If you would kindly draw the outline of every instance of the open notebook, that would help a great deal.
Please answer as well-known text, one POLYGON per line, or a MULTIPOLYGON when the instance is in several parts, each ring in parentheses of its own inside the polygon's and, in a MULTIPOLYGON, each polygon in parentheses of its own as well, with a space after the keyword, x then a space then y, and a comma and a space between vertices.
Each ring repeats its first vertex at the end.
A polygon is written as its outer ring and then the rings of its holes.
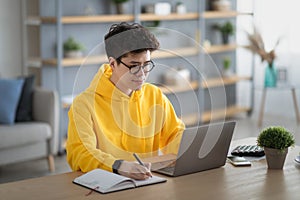
POLYGON ((165 182, 167 181, 167 179, 156 176, 154 176, 145 180, 136 180, 116 174, 100 169, 95 169, 74 179, 72 182, 91 189, 102 193, 106 193, 123 190, 142 186, 165 182))

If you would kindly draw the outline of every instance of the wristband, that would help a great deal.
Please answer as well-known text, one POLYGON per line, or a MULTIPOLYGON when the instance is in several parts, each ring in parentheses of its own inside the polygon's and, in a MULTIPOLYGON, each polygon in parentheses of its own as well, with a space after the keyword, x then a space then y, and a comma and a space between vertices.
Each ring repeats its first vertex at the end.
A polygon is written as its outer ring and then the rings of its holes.
POLYGON ((124 160, 117 160, 113 163, 112 167, 113 173, 119 174, 118 171, 118 170, 120 167, 123 161, 124 160))

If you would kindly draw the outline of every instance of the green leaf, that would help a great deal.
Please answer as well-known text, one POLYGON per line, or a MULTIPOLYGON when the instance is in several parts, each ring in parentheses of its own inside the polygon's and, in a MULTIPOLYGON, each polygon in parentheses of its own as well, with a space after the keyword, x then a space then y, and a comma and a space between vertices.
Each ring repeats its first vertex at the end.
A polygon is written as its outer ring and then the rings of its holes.
POLYGON ((257 139, 257 142, 258 146, 272 148, 276 149, 283 150, 295 144, 295 140, 293 135, 287 130, 284 128, 280 126, 270 126, 272 127, 268 127, 261 131, 257 139))

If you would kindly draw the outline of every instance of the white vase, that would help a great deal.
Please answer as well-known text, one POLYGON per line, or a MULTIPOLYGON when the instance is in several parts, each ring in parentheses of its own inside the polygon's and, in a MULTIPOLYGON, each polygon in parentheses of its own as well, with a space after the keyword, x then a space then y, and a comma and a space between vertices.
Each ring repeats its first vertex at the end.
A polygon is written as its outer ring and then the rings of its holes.
POLYGON ((231 10, 231 2, 230 2, 227 0, 215 0, 212 4, 213 10, 222 11, 227 11, 231 10))
POLYGON ((186 6, 183 4, 177 4, 175 9, 176 11, 176 13, 181 14, 185 14, 186 12, 186 6))
POLYGON ((84 56, 83 55, 82 51, 68 51, 64 52, 64 57, 69 58, 76 58, 84 56))
POLYGON ((232 72, 230 69, 225 69, 227 70, 223 69, 222 74, 223 77, 228 77, 232 76, 233 73, 232 72))

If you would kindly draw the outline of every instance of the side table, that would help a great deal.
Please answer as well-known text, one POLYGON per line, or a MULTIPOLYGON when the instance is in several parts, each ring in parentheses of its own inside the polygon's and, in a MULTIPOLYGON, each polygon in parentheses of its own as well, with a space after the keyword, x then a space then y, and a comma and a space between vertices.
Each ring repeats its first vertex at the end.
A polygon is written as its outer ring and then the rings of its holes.
POLYGON ((259 114, 258 125, 260 128, 262 125, 263 117, 264 113, 264 109, 265 105, 266 95, 267 91, 272 89, 273 90, 289 90, 291 91, 294 104, 295 111, 297 123, 298 125, 300 122, 300 117, 299 110, 297 102, 296 92, 295 91, 295 87, 291 85, 281 85, 283 86, 271 87, 263 87, 262 90, 262 96, 260 108, 259 114))

